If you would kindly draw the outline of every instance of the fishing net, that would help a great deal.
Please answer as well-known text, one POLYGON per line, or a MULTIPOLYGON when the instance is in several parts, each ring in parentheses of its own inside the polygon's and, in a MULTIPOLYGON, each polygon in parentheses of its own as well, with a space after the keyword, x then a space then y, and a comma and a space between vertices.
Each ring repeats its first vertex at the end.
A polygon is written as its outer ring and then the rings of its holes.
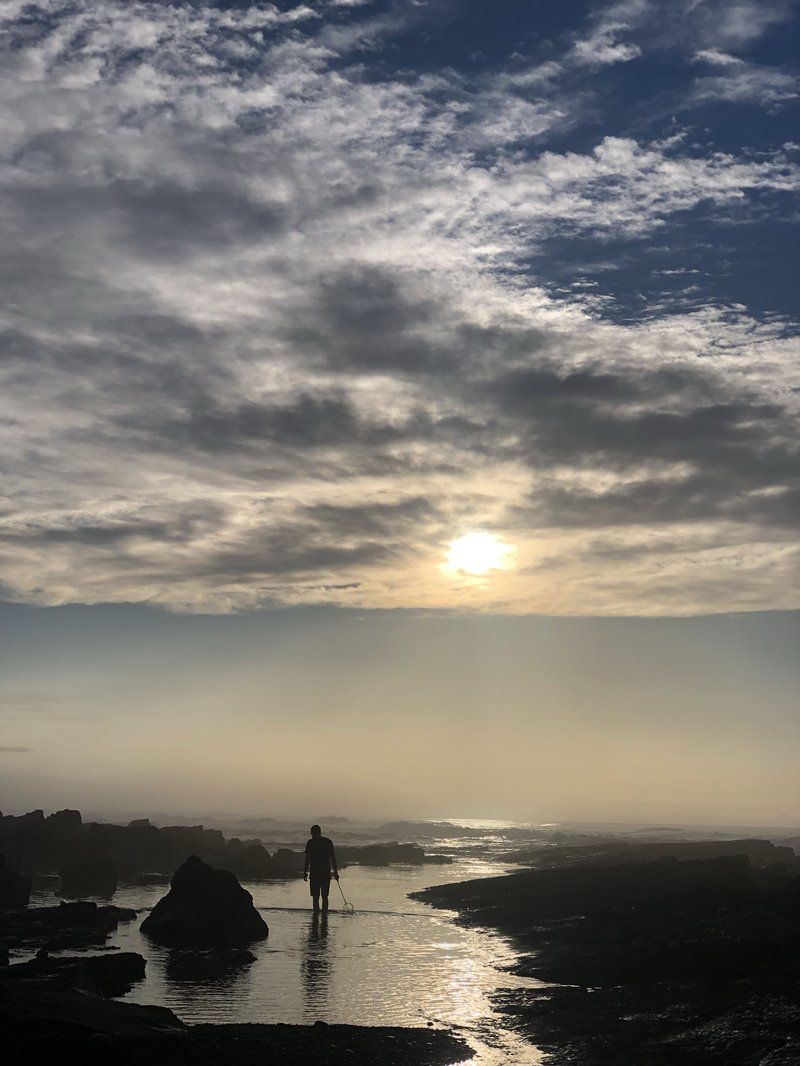
POLYGON ((347 901, 345 897, 339 881, 336 881, 343 899, 342 913, 351 915, 355 914, 355 909, 353 904, 347 901))

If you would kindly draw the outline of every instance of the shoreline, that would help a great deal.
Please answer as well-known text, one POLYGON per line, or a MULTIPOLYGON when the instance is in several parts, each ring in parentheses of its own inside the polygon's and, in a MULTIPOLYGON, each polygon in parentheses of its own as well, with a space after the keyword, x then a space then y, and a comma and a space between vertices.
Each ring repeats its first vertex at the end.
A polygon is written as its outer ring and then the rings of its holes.
POLYGON ((310 1025, 246 1023, 186 1025, 168 1008, 127 1003, 78 989, 56 989, 21 981, 17 987, 3 989, 0 1005, 0 1050, 8 1066, 37 1066, 52 1061, 56 1054, 60 1059, 125 1066, 191 1066, 212 1061, 218 1066, 243 1066, 275 1060, 290 1066, 301 1066, 312 1061, 324 1066, 352 1062, 371 1062, 397 1066, 411 1062, 424 1066, 455 1066, 472 1058, 474 1053, 466 1042, 445 1029, 376 1026, 330 1025, 321 1021, 310 1025))
POLYGON ((719 858, 529 869, 503 876, 437 886, 415 894, 416 899, 455 913, 458 924, 491 930, 509 939, 520 957, 512 974, 545 982, 539 987, 499 989, 490 998, 508 1026, 544 1053, 546 1062, 593 1066, 640 1062, 654 1066, 789 1066, 800 1062, 800 862, 757 867, 744 855, 719 858))

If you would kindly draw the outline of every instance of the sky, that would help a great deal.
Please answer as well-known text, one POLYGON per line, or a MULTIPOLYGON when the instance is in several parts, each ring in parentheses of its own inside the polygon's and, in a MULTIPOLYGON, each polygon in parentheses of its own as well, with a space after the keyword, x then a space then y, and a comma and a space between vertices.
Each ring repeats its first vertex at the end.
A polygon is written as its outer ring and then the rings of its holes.
POLYGON ((800 598, 797 309, 797 4, 782 0, 628 0, 547 4, 518 0, 319 0, 307 3, 0 2, 0 593, 4 651, 0 649, 0 802, 102 794, 105 770, 133 804, 157 787, 143 767, 162 766, 158 789, 178 807, 202 802, 213 749, 226 752, 218 787, 220 807, 293 806, 292 768, 321 735, 349 779, 340 807, 431 813, 476 794, 474 816, 541 808, 553 796, 551 815, 634 806, 650 794, 653 813, 670 811, 669 765, 685 767, 685 804, 785 818, 800 798, 787 758, 799 739, 791 696, 800 598), (240 767, 231 740, 262 729, 292 753, 274 791, 260 794, 257 762, 240 767), (505 761, 536 750, 540 777, 527 798, 502 771, 505 761), (157 759, 139 729, 147 722, 173 745, 157 759), (653 676, 626 658, 641 635, 653 676), (380 698, 372 710, 354 675, 372 677, 380 698), (196 764, 182 763, 175 746, 191 732, 196 764), (487 678, 476 690, 464 681, 478 656, 487 678), (425 789, 399 780, 418 761, 425 789), (687 689, 680 662, 699 653, 687 689), (287 642, 286 663, 263 649, 287 642), (275 687, 286 700, 257 702, 275 687))

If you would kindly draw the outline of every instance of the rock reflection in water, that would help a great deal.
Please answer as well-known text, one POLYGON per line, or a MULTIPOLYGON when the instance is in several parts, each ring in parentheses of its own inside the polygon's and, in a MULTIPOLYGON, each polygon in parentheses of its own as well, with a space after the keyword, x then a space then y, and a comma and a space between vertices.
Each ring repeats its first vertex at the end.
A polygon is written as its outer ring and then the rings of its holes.
POLYGON ((330 989, 332 973, 332 966, 329 939, 328 915, 315 913, 312 917, 304 948, 302 960, 303 988, 303 1009, 308 1016, 319 1017, 326 1015, 330 1005, 330 989))
POLYGON ((167 979, 172 982, 189 982, 202 985, 212 981, 215 988, 234 987, 238 982, 242 970, 254 962, 256 958, 251 951, 240 949, 202 952, 171 950, 167 956, 165 971, 167 979))

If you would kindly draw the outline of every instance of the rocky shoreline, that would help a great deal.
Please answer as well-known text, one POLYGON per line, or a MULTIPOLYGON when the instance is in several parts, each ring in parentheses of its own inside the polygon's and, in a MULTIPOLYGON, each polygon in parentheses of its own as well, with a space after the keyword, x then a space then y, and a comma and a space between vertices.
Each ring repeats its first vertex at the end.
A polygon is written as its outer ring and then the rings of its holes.
POLYGON ((312 1062, 325 1066, 350 1062, 385 1064, 389 1066, 412 1063, 422 1066, 451 1066, 473 1057, 470 1048, 461 1040, 444 1031, 422 1028, 378 1027, 316 1024, 309 1026, 274 1024, 185 1025, 169 1009, 105 1000, 85 991, 17 988, 4 988, 0 1003, 0 1056, 10 1066, 51 1066, 53 1061, 79 1062, 88 1066, 190 1066, 195 1063, 237 1066, 275 1061, 288 1066, 299 1066, 312 1062))
MULTIPOLYGON (((193 855, 244 880, 297 879, 303 875, 304 853, 281 847, 270 853, 259 838, 226 838, 220 830, 197 825, 156 826, 147 819, 136 819, 125 825, 83 821, 80 811, 65 809, 46 816, 41 809, 20 816, 0 815, 0 855, 4 855, 9 868, 39 887, 46 887, 64 898, 111 897, 120 883, 159 883, 167 880, 188 855, 193 855)), ((340 868, 352 863, 383 867, 395 863, 416 865, 450 863, 450 857, 427 854, 417 843, 392 841, 337 848, 340 868)), ((27 901, 24 886, 10 877, 0 881, 0 906, 24 906, 27 901)))
POLYGON ((544 868, 427 889, 414 897, 457 912, 462 923, 492 928, 510 936, 523 957, 514 972, 551 985, 498 991, 494 1003, 514 1028, 547 1054, 549 1062, 579 1066, 693 1066, 786 1066, 800 1062, 800 862, 788 848, 777 848, 765 841, 725 842, 693 850, 704 858, 676 858, 667 847, 656 861, 643 861, 633 848, 626 859, 624 844, 609 850, 608 863, 595 851, 590 860, 567 848, 559 866, 551 854, 541 859, 544 868))

